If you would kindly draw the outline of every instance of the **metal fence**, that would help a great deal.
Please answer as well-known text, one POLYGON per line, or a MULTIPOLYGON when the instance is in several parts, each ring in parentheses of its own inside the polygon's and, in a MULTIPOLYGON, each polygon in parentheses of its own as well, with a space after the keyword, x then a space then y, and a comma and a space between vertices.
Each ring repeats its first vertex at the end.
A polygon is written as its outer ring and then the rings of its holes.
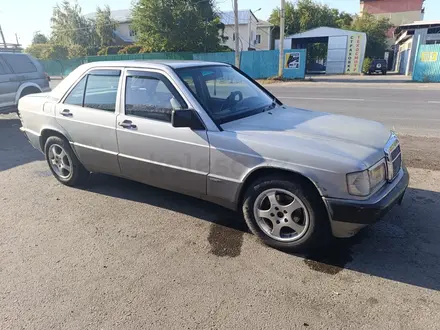
POLYGON ((420 82, 440 82, 440 45, 421 45, 418 50, 414 67, 413 74, 413 80, 420 82))
MULTIPOLYGON (((195 54, 186 52, 178 53, 156 53, 134 54, 121 55, 93 56, 68 60, 58 60, 40 61, 48 74, 52 76, 66 76, 81 64, 99 61, 141 60, 199 60, 235 64, 234 52, 208 53, 195 54)), ((262 79, 276 76, 278 72, 279 54, 279 50, 271 50, 269 51, 246 51, 241 53, 240 68, 254 79, 262 79)), ((296 68, 286 67, 283 75, 288 78, 302 79, 305 75, 306 55, 306 51, 301 49, 286 51, 286 53, 294 54, 300 60, 296 68)))

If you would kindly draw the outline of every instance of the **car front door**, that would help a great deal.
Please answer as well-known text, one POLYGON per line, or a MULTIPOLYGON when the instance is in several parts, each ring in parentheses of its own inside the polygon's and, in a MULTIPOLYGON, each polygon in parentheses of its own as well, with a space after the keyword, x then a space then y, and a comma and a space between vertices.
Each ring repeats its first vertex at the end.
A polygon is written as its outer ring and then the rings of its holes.
POLYGON ((18 76, 14 74, 7 64, 3 61, 0 55, 0 108, 14 105, 15 101, 16 93, 18 89, 20 84, 18 76))
POLYGON ((188 104, 177 90, 172 81, 172 77, 165 72, 150 70, 128 70, 124 82, 124 91, 122 99, 122 110, 118 117, 116 130, 119 149, 118 159, 123 176, 155 186, 196 196, 206 195, 206 182, 209 169, 209 145, 206 130, 195 130, 188 128, 174 128, 171 123, 171 114, 173 109, 187 108, 188 104))
POLYGON ((116 107, 120 86, 121 70, 115 69, 94 69, 83 76, 72 89, 68 92, 66 97, 57 106, 56 117, 58 122, 68 134, 68 138, 82 163, 88 170, 93 171, 119 175, 120 171, 117 158, 118 150, 116 135, 116 123, 117 111, 116 107))

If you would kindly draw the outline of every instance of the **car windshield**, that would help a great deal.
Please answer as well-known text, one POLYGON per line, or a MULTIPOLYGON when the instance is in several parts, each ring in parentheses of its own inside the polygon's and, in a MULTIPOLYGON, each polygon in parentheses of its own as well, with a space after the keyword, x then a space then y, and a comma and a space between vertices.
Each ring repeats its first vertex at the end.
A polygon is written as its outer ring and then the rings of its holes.
POLYGON ((255 84, 233 68, 228 66, 204 66, 202 67, 194 67, 184 68, 176 70, 179 76, 210 115, 217 124, 221 124, 259 113, 274 108, 276 104, 273 99, 255 84))

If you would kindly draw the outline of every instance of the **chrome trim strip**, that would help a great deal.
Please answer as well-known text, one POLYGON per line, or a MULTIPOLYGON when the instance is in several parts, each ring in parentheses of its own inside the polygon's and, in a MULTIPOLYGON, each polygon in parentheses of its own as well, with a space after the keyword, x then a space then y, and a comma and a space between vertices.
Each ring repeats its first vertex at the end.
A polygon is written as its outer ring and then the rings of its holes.
POLYGON ((109 154, 117 156, 119 154, 116 152, 111 151, 95 147, 85 145, 74 142, 71 142, 71 144, 78 147, 82 147, 83 148, 92 150, 109 154))
POLYGON ((38 133, 29 129, 22 127, 20 127, 20 131, 33 134, 34 135, 38 137, 42 136, 38 133))
POLYGON ((125 154, 118 154, 119 157, 122 157, 142 162, 156 165, 164 167, 171 168, 192 173, 206 176, 209 173, 181 167, 169 164, 161 163, 145 159, 127 155, 125 154))

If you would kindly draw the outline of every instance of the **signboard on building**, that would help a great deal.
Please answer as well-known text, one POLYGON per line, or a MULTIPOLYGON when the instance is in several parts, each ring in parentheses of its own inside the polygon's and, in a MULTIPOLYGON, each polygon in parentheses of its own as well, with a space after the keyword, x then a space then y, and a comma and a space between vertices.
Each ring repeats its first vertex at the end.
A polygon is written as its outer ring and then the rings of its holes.
POLYGON ((421 61, 424 62, 436 62, 438 59, 438 52, 422 52, 421 57, 421 61))
POLYGON ((365 42, 365 34, 355 34, 348 37, 347 53, 346 60, 346 68, 345 72, 349 74, 354 73, 360 73, 362 69, 362 53, 364 48, 365 42))
POLYGON ((300 67, 300 65, 301 57, 299 52, 291 52, 285 54, 285 69, 299 69, 300 67))

